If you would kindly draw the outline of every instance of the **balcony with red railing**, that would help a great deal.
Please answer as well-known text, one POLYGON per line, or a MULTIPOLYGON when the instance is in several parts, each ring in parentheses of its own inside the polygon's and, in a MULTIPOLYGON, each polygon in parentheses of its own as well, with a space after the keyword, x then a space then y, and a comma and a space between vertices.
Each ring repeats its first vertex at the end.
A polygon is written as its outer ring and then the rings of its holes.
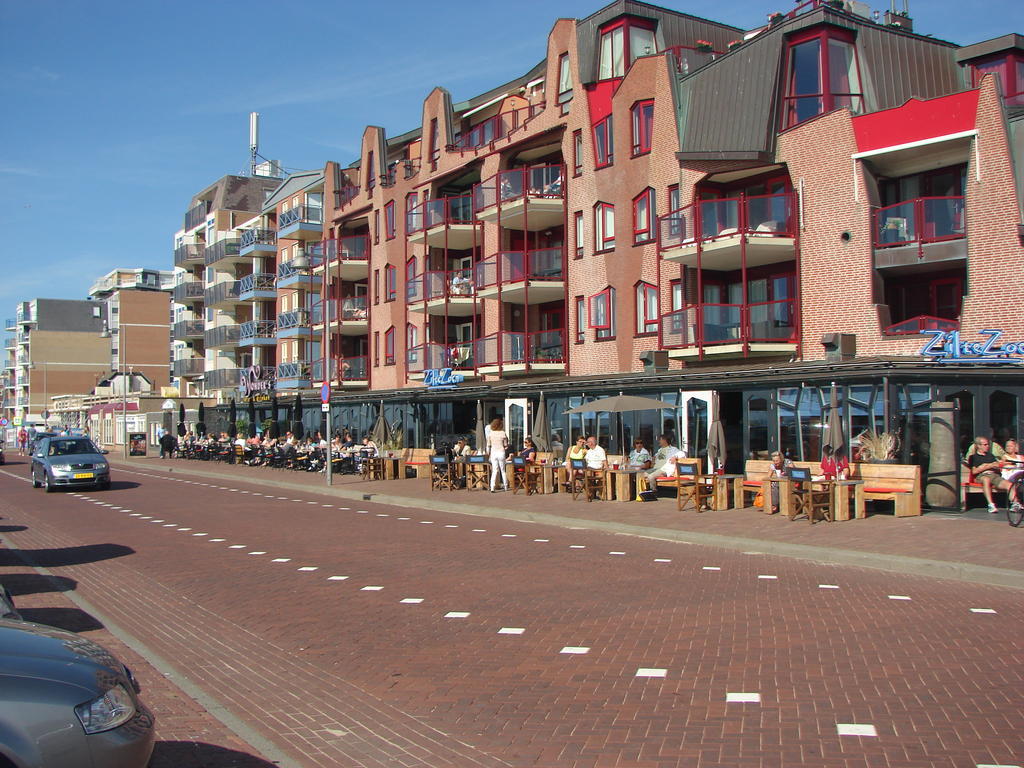
POLYGON ((478 298, 495 299, 520 304, 536 304, 565 299, 565 249, 561 247, 523 251, 501 252, 480 261, 474 268, 474 282, 478 298))
POLYGON ((797 350, 796 306, 792 298, 747 304, 694 304, 666 314, 660 318, 660 348, 670 350, 669 357, 687 357, 711 355, 727 357, 740 357, 791 354, 797 350))
POLYGON ((960 330, 960 324, 959 320, 954 320, 926 315, 919 315, 891 325, 883 329, 882 334, 888 336, 917 335, 925 331, 938 330, 946 332, 960 330))
POLYGON ((475 214, 480 221, 497 222, 504 228, 537 231, 564 225, 565 209, 565 165, 532 166, 503 171, 488 179, 475 185, 473 191, 473 206, 475 214))
POLYGON ((700 266, 720 270, 738 270, 743 264, 752 267, 789 261, 795 259, 797 224, 795 210, 795 197, 791 192, 771 195, 701 200, 658 218, 658 247, 663 259, 692 267, 700 266))
POLYGON ((563 328, 528 333, 516 332, 502 332, 489 335, 475 340, 473 346, 476 369, 480 374, 522 374, 534 371, 565 371, 565 336, 563 328))
POLYGON ((424 243, 429 246, 457 250, 471 249, 479 240, 478 223, 473 213, 472 195, 467 194, 459 196, 440 198, 423 201, 407 213, 406 229, 409 242, 415 244, 424 243))
POLYGON ((467 317, 476 313, 476 305, 473 278, 473 273, 471 269, 427 271, 407 281, 406 294, 410 312, 425 312, 430 315, 467 317))
POLYGON ((440 369, 449 368, 467 378, 476 376, 473 353, 474 349, 473 342, 460 342, 444 344, 431 342, 415 346, 409 349, 406 354, 406 368, 408 377, 413 380, 423 380, 426 371, 440 369))
MULTIPOLYGON (((363 295, 353 295, 335 299, 329 299, 327 305, 330 309, 330 315, 329 319, 332 331, 344 336, 365 336, 369 331, 367 297, 363 295)), ((312 303, 310 310, 312 327, 318 332, 322 332, 324 317, 324 301, 317 300, 312 303)))
POLYGON ((361 281, 369 278, 370 239, 368 233, 327 239, 321 243, 319 253, 323 255, 323 260, 314 265, 314 273, 319 272, 324 265, 331 277, 347 281, 361 281))
POLYGON ((964 261, 967 257, 964 198, 960 196, 918 198, 877 209, 873 217, 874 267, 881 269, 925 263, 939 263, 954 267, 951 262, 964 261))
POLYGON ((448 151, 464 153, 485 148, 492 148, 495 142, 509 138, 513 134, 526 127, 529 122, 542 113, 546 104, 542 102, 517 109, 499 113, 477 124, 461 135, 456 142, 446 147, 448 151))

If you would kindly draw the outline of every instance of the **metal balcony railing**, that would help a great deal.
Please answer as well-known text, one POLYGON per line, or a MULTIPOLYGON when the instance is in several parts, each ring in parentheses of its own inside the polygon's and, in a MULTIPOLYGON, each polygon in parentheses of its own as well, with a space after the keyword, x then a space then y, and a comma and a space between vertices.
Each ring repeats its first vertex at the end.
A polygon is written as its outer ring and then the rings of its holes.
POLYGON ((203 282, 196 280, 186 280, 173 287, 173 300, 178 303, 184 303, 199 300, 203 300, 205 295, 203 282))
POLYGON ((565 165, 540 165, 503 171, 488 179, 475 185, 473 189, 473 209, 477 212, 493 206, 528 198, 565 198, 564 180, 565 172, 565 165))
POLYGON ((204 321, 197 319, 176 322, 173 327, 173 336, 177 339, 182 339, 202 337, 204 333, 204 321))
POLYGON ((277 364, 277 377, 278 381, 285 379, 293 379, 310 380, 311 366, 308 361, 290 361, 277 364))
POLYGON ((740 234, 750 237, 795 237, 796 228, 794 196, 790 192, 771 195, 705 200, 698 201, 658 218, 658 232, 659 250, 703 243, 740 234))
POLYGON ((295 223, 302 222, 319 225, 323 223, 323 211, 321 206, 299 205, 281 213, 278 220, 278 229, 279 231, 295 223))
POLYGON ((297 328, 309 327, 311 322, 311 318, 309 310, 305 309, 299 309, 282 313, 277 316, 277 327, 279 331, 297 328))
POLYGON ((467 194, 460 196, 434 199, 421 202, 407 213, 407 221, 406 232, 410 234, 442 225, 464 225, 474 223, 475 219, 473 214, 472 195, 467 194))
POLYGON ((210 201, 202 201, 185 213, 185 230, 191 230, 205 223, 211 205, 210 201))
POLYGON ((776 301, 747 304, 694 304, 664 315, 660 319, 661 347, 668 349, 744 343, 783 343, 796 341, 795 312, 795 302, 791 298, 776 301))
POLYGON ((191 243, 179 246, 174 251, 174 265, 177 267, 184 267, 204 263, 205 257, 205 246, 200 243, 191 243))
POLYGON ((965 237, 965 212, 964 197, 960 196, 917 198, 881 208, 874 212, 874 248, 883 248, 908 245, 919 245, 957 239, 965 237))
POLYGON ((242 231, 240 239, 240 249, 244 249, 253 247, 257 245, 266 245, 271 246, 276 245, 277 240, 276 231, 268 229, 256 228, 251 228, 242 231))
POLYGON ((246 294, 251 294, 257 291, 271 292, 276 290, 275 281, 275 275, 268 273, 253 273, 239 279, 239 294, 240 298, 246 298, 246 294))
POLYGON ((925 315, 920 315, 891 325, 883 329, 882 333, 887 336, 900 335, 917 335, 928 330, 955 331, 960 329, 960 321, 925 315))
POLYGON ((477 289, 487 287, 521 282, 525 280, 538 281, 560 281, 564 279, 564 247, 525 251, 501 252, 483 260, 474 267, 474 282, 477 289))
POLYGON ((239 296, 239 281, 233 280, 220 283, 206 289, 204 295, 204 300, 206 305, 211 306, 230 300, 237 300, 239 296))
POLYGON ((494 116, 474 126, 463 134, 456 143, 448 147, 449 151, 463 151, 480 149, 489 145, 494 142, 507 137, 542 112, 546 104, 542 102, 514 110, 504 112, 494 116))
POLYGON ((241 327, 237 324, 218 326, 204 331, 204 343, 206 347, 219 347, 233 345, 237 344, 241 327))
POLYGON ((249 321, 239 325, 239 342, 242 343, 256 339, 275 339, 277 326, 273 321, 249 321))
POLYGON ((206 247, 204 253, 205 263, 207 266, 212 265, 224 259, 238 256, 240 249, 240 239, 236 237, 231 237, 222 239, 206 247))
POLYGON ((172 364, 172 372, 175 377, 182 377, 195 376, 203 374, 205 369, 205 359, 201 357, 194 357, 190 358, 183 358, 174 360, 172 364))
POLYGON ((224 368, 206 372, 204 378, 204 387, 206 391, 214 390, 235 388, 239 386, 241 375, 241 369, 237 368, 224 368))
POLYGON ((324 248, 323 252, 329 265, 338 260, 347 262, 362 261, 368 261, 370 250, 369 234, 327 239, 324 243, 324 248))

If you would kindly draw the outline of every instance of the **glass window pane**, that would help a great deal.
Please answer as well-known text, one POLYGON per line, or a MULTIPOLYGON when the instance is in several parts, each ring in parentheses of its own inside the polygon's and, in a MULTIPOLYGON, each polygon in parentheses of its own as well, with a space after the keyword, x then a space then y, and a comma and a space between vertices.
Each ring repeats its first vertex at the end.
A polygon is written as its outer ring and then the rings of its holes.
POLYGON ((572 83, 568 55, 564 55, 560 58, 559 69, 559 94, 572 91, 572 83))
POLYGON ((600 52, 599 79, 608 79, 612 77, 612 46, 611 33, 602 35, 600 43, 600 52))
POLYGON ((764 398, 750 398, 747 404, 747 417, 749 448, 749 458, 765 460, 769 459, 768 408, 768 401, 764 398))
POLYGON ((816 39, 794 46, 791 51, 791 72, 790 95, 795 96, 818 94, 822 93, 820 78, 820 41, 816 39))
POLYGON ((622 77, 624 74, 624 35, 623 28, 619 27, 611 32, 612 60, 612 65, 613 77, 622 77))
POLYGON ((657 53, 657 48, 653 30, 635 26, 630 26, 630 63, 632 63, 636 58, 657 53))

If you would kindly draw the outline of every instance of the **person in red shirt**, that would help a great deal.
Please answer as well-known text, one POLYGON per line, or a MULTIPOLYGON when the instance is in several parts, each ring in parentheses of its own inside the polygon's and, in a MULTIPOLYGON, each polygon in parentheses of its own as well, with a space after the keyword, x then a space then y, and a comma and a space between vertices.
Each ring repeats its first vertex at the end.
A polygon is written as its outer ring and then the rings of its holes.
POLYGON ((849 472, 849 461, 844 455, 836 453, 831 446, 827 445, 823 447, 823 457, 820 465, 822 473, 827 480, 846 480, 849 472))

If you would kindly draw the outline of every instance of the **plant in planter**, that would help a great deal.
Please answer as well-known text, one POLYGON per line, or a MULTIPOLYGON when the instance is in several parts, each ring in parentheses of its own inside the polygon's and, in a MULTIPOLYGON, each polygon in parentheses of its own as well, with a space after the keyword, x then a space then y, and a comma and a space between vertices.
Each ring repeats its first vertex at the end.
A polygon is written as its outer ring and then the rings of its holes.
POLYGON ((732 51, 738 48, 743 44, 743 40, 733 40, 728 45, 728 51, 732 51))
POLYGON ((826 5, 839 10, 845 10, 845 4, 844 0, 826 0, 826 5))
POLYGON ((694 47, 696 51, 705 53, 709 53, 713 52, 713 47, 711 42, 704 40, 697 40, 694 47))
POLYGON ((770 14, 769 13, 768 18, 769 24, 773 25, 781 22, 785 17, 781 12, 774 12, 770 14))
POLYGON ((860 444, 858 460, 869 463, 895 462, 900 445, 900 439, 895 433, 887 432, 877 432, 873 430, 865 430, 857 438, 860 444))

